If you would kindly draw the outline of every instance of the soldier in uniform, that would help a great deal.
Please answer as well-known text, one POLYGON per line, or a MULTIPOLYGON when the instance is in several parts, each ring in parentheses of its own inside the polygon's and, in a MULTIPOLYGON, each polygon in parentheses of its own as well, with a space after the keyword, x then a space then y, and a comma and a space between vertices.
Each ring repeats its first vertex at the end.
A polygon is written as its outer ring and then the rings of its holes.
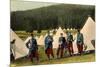
POLYGON ((15 60, 15 41, 17 40, 13 39, 10 43, 10 60, 13 61, 15 60))
POLYGON ((31 36, 31 37, 26 44, 26 45, 29 50, 29 54, 28 55, 29 59, 33 62, 33 58, 36 58, 37 62, 39 61, 38 52, 38 47, 37 42, 34 36, 33 35, 32 33, 31 36), (29 44, 30 44, 30 45, 29 46, 29 44))
POLYGON ((63 55, 64 50, 65 46, 66 41, 64 36, 63 38, 63 33, 59 34, 61 35, 59 38, 59 45, 57 51, 57 58, 59 58, 59 54, 60 54, 60 58, 64 57, 63 56, 63 55))
POLYGON ((77 38, 77 43, 78 53, 81 55, 83 51, 84 39, 83 34, 79 32, 81 31, 79 30, 78 29, 77 38))
POLYGON ((45 53, 50 61, 50 54, 54 59, 53 48, 53 43, 52 45, 53 39, 49 32, 48 33, 48 34, 45 38, 45 53))
POLYGON ((68 31, 67 36, 67 40, 68 50, 71 57, 73 54, 73 36, 70 31, 69 33, 68 31))

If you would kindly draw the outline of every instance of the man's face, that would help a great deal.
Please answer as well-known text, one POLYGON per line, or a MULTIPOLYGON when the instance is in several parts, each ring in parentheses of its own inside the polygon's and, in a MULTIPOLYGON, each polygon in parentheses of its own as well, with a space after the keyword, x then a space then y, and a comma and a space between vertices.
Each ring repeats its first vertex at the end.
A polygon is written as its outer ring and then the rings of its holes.
POLYGON ((63 34, 61 34, 61 37, 63 37, 63 34))
POLYGON ((35 35, 31 34, 31 38, 32 37, 35 35))
POLYGON ((78 33, 80 33, 80 30, 78 30, 78 33))
POLYGON ((50 35, 50 33, 47 34, 50 35))

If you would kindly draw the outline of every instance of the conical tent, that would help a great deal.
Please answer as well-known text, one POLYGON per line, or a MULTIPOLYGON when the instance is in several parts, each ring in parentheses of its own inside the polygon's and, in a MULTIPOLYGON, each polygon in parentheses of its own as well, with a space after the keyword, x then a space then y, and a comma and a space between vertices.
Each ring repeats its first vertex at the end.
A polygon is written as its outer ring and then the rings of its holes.
POLYGON ((91 40, 95 40, 95 23, 90 16, 89 18, 88 16, 88 20, 87 20, 85 25, 84 26, 81 31, 82 34, 83 32, 84 40, 84 44, 87 45, 87 50, 94 50, 94 48, 91 42, 91 40))
POLYGON ((38 39, 37 41, 38 45, 44 45, 44 36, 42 34, 38 39))
POLYGON ((15 55, 14 53, 15 59, 16 59, 26 56, 28 54, 28 50, 25 45, 25 43, 19 38, 15 32, 11 29, 10 32, 11 36, 10 41, 13 41, 15 39, 16 40, 14 45, 15 47, 14 51, 15 55))
POLYGON ((35 39, 38 40, 38 36, 35 36, 35 39))
MULTIPOLYGON (((83 33, 84 39, 84 43, 87 47, 86 51, 90 50, 94 50, 94 48, 91 42, 91 40, 95 40, 95 22, 91 19, 93 18, 89 17, 88 18, 85 24, 81 30, 81 33, 83 33)), ((73 44, 74 48, 74 52, 78 51, 77 50, 76 43, 76 41, 74 41, 74 46, 73 44)))
POLYGON ((48 35, 47 32, 44 36, 44 38, 48 35))
POLYGON ((68 31, 71 29, 67 28, 67 32, 68 31))
POLYGON ((53 37, 53 41, 54 39, 53 44, 53 48, 58 48, 59 42, 58 41, 61 33, 63 33, 63 36, 66 37, 66 32, 65 34, 61 27, 60 26, 56 33, 53 37))

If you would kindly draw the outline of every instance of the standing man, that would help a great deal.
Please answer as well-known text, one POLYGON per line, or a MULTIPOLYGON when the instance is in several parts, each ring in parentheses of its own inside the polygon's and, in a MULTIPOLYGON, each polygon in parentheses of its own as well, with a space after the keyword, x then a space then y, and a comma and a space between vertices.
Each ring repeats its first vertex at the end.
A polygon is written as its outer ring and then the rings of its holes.
POLYGON ((83 51, 84 39, 83 34, 79 32, 81 31, 79 30, 78 29, 77 38, 77 44, 78 52, 80 55, 84 52, 83 51))
POLYGON ((29 50, 29 54, 28 55, 29 59, 33 62, 33 58, 36 58, 37 62, 39 61, 38 52, 38 47, 37 42, 35 38, 31 32, 31 37, 26 44, 26 45, 29 50), (30 44, 30 45, 29 46, 29 44, 30 44))
POLYGON ((17 40, 13 39, 10 43, 10 60, 13 61, 15 60, 15 41, 17 40))
POLYGON ((66 41, 64 36, 63 38, 63 33, 59 34, 61 35, 59 38, 59 46, 57 50, 57 58, 59 58, 59 54, 60 54, 60 58, 64 57, 63 56, 63 53, 66 41))
POLYGON ((53 39, 49 32, 48 33, 48 34, 45 38, 45 52, 49 60, 50 60, 50 54, 54 59, 53 48, 53 44, 52 46, 53 39))
POLYGON ((54 59, 53 48, 53 43, 52 45, 53 39, 49 32, 48 33, 48 34, 45 39, 45 52, 49 60, 50 60, 50 54, 54 59))
POLYGON ((68 50, 71 57, 73 54, 73 34, 72 36, 71 32, 67 32, 67 38, 68 50))

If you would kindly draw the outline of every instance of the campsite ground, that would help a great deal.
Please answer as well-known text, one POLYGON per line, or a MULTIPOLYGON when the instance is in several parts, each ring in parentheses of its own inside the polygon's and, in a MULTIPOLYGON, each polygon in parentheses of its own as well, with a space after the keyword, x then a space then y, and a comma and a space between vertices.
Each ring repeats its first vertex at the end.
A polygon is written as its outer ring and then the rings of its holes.
POLYGON ((33 61, 33 63, 29 61, 30 60, 23 58, 25 59, 21 59, 17 60, 13 63, 11 63, 11 67, 20 66, 24 66, 35 65, 41 65, 54 64, 62 64, 75 63, 88 62, 94 62, 95 60, 95 54, 93 53, 94 54, 89 54, 85 55, 77 56, 68 57, 60 59, 55 59, 57 58, 52 59, 49 61, 43 51, 41 51, 41 53, 39 49, 40 56, 40 62, 37 64, 35 64, 33 61))
MULTIPOLYGON (((61 64, 74 63, 87 62, 94 62, 95 60, 95 53, 82 55, 81 56, 77 56, 67 57, 60 59, 56 59, 56 49, 54 49, 54 52, 55 58, 50 60, 51 61, 48 60, 46 54, 45 56, 44 47, 43 46, 39 46, 39 56, 40 60, 38 64, 35 64, 35 62, 31 63, 33 62, 30 62, 30 60, 26 58, 19 59, 12 63, 11 61, 11 67, 22 66, 35 65, 39 65, 52 64, 61 64)), ((16 32, 18 36, 24 40, 28 37, 28 34, 26 32, 22 32, 20 31, 21 32, 16 32)), ((45 34, 45 32, 44 32, 41 34, 45 34)), ((39 33, 38 35, 40 35, 39 33)))

